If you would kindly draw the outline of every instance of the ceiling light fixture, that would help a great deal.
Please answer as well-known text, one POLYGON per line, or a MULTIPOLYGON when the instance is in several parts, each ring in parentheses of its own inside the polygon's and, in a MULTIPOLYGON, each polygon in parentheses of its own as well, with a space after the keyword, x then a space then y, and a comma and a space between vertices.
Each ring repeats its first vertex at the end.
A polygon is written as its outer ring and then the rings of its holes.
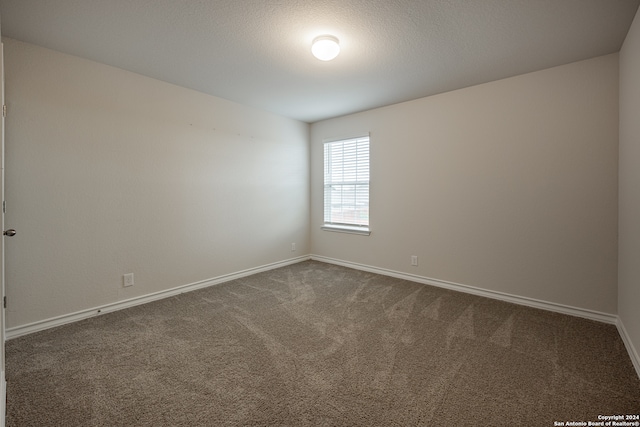
POLYGON ((320 60, 325 61, 329 61, 335 58, 339 54, 340 50, 339 42, 337 38, 333 36, 329 35, 325 35, 314 38, 312 45, 312 52, 315 57, 320 60))

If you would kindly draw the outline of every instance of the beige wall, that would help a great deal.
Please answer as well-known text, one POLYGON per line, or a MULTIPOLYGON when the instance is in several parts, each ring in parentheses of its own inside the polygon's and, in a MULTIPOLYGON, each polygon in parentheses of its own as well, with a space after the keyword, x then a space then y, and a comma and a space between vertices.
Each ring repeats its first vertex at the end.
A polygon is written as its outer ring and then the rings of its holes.
POLYGON ((357 114, 316 123, 311 126, 311 238, 313 254, 408 273, 611 314, 616 313, 617 235, 618 54, 614 54, 357 114), (371 132, 371 237, 322 231, 322 139, 358 135, 371 132), (410 267, 410 255, 419 256, 419 267, 410 267))
POLYGON ((6 243, 8 313, 6 326, 10 328, 291 258, 309 253, 309 125, 107 66, 5 38, 6 95, 9 112, 6 124, 6 174, 7 226, 18 229, 18 235, 6 243), (122 274, 135 273, 135 287, 122 287, 122 274), (297 243, 297 252, 290 252, 292 242, 297 243))
POLYGON ((636 359, 639 362, 640 346, 640 12, 636 16, 620 53, 620 144, 619 199, 619 283, 618 306, 619 316, 633 345, 636 359))

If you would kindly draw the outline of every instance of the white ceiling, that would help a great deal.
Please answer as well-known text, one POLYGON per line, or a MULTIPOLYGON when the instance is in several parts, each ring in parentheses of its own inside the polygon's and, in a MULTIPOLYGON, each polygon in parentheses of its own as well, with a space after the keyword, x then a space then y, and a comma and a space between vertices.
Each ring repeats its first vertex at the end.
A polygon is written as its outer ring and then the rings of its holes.
POLYGON ((3 35, 135 72, 168 82, 304 121, 311 122, 431 95, 619 51, 639 4, 640 0, 46 0, 0 0, 1 27, 3 35), (339 37, 342 50, 337 59, 327 62, 316 60, 309 51, 313 37, 327 33, 339 37))

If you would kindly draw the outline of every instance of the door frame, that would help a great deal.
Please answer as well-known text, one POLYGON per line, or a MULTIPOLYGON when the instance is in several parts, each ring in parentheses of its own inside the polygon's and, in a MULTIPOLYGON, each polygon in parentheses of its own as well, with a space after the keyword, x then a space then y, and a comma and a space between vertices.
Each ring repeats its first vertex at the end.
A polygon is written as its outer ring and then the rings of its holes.
MULTIPOLYGON (((5 427, 6 407, 6 387, 5 364, 5 281, 4 233, 0 240, 0 427, 5 427)), ((0 40, 0 106, 2 114, 0 115, 0 199, 2 202, 0 209, 0 231, 4 232, 5 206, 4 182, 5 160, 4 150, 5 132, 5 118, 6 112, 4 92, 4 57, 3 44, 0 40)))

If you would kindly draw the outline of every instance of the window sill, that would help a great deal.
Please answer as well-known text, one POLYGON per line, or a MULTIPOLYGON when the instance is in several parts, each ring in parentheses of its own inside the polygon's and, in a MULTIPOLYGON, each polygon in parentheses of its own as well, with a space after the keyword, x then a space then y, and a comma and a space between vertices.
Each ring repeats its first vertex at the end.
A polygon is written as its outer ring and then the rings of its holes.
POLYGON ((324 225, 320 228, 325 231, 338 232, 354 234, 370 236, 371 232, 369 228, 361 227, 340 226, 338 225, 324 225))

